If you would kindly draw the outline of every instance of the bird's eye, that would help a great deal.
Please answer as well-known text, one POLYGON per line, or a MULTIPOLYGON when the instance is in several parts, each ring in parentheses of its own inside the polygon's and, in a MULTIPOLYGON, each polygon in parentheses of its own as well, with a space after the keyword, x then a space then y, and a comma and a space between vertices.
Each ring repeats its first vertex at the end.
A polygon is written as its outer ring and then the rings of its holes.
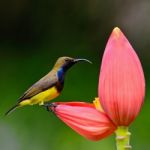
POLYGON ((69 62, 69 59, 65 59, 65 62, 69 62))

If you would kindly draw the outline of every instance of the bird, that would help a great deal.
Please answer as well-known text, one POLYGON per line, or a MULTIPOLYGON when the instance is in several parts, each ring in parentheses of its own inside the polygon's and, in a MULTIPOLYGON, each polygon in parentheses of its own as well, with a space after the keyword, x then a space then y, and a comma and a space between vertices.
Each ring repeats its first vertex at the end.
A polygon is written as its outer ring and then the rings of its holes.
POLYGON ((81 58, 74 58, 66 56, 64 56, 58 58, 51 71, 39 80, 28 89, 19 99, 16 105, 15 105, 8 110, 5 114, 5 116, 8 115, 15 110, 20 107, 28 105, 34 105, 36 104, 43 105, 47 102, 59 96, 64 86, 64 81, 65 75, 69 68, 70 68, 75 64, 79 62, 84 61, 89 63, 93 63, 87 59, 81 58))

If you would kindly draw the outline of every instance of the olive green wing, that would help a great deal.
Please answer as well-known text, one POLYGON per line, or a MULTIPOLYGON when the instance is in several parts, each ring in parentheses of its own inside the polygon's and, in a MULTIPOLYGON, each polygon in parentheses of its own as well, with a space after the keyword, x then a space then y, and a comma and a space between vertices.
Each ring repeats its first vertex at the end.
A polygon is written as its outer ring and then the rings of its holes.
POLYGON ((57 75, 49 76, 51 75, 47 75, 41 79, 30 87, 19 99, 19 103, 20 102, 24 100, 29 99, 34 96, 38 94, 43 91, 47 90, 48 89, 56 84, 57 84, 58 80, 57 75))

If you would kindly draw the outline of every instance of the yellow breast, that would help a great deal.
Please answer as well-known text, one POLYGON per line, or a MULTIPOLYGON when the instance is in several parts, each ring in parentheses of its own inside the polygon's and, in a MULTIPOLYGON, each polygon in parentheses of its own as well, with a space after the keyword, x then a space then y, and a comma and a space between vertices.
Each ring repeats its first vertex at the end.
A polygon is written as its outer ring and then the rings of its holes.
POLYGON ((57 97, 57 95, 58 97, 60 93, 57 91, 56 87, 53 87, 36 95, 29 99, 25 100, 21 102, 20 101, 20 106, 28 105, 32 105, 36 104, 43 105, 45 101, 46 102, 49 101, 57 97))

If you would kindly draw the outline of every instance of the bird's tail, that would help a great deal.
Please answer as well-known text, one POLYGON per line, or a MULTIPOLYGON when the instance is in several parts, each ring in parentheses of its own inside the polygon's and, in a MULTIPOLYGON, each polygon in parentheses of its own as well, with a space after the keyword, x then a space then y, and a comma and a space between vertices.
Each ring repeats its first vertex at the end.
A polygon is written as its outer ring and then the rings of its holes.
POLYGON ((10 108, 5 114, 5 116, 7 116, 14 111, 19 107, 21 106, 18 104, 16 104, 16 105, 10 108))

